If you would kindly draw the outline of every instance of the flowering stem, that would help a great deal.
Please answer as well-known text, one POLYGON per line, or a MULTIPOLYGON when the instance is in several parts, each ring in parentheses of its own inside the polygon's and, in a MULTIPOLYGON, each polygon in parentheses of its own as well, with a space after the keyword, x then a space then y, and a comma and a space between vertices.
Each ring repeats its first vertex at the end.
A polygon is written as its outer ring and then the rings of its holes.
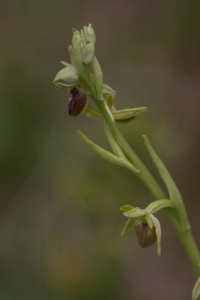
MULTIPOLYGON (((136 175, 142 180, 156 200, 159 199, 167 199, 165 194, 157 182, 149 171, 140 159, 127 142, 116 126, 116 123, 106 103, 103 99, 98 99, 95 93, 92 93, 92 97, 96 103, 104 118, 108 126, 113 137, 120 146, 126 155, 133 164, 140 172, 136 175)), ((181 227, 178 219, 174 212, 172 208, 164 208, 164 211, 174 227, 177 232, 182 243, 188 256, 195 271, 196 275, 200 276, 200 264, 199 266, 200 258, 200 254, 197 246, 191 231, 190 223, 187 220, 187 224, 184 224, 184 231, 181 227)), ((184 217, 186 221, 187 219, 186 212, 181 212, 182 215, 179 214, 180 217, 184 217)))

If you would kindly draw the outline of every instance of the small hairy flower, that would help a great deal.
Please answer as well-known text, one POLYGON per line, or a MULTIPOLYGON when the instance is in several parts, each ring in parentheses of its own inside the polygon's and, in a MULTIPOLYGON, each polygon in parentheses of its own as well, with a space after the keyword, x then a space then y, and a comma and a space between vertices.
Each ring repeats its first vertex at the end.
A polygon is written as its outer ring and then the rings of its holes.
POLYGON ((78 116, 84 112, 87 106, 88 102, 88 98, 86 93, 80 93, 79 89, 78 88, 74 88, 69 92, 72 94, 72 98, 67 105, 69 114, 73 118, 78 116))

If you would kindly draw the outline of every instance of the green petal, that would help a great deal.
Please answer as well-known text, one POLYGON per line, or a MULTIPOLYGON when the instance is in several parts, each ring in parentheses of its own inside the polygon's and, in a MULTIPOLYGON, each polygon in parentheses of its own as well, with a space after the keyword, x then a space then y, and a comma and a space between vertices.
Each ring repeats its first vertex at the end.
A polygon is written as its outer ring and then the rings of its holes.
POLYGON ((135 224, 136 219, 132 218, 129 218, 124 227, 121 234, 121 237, 124 238, 135 229, 134 222, 135 224))

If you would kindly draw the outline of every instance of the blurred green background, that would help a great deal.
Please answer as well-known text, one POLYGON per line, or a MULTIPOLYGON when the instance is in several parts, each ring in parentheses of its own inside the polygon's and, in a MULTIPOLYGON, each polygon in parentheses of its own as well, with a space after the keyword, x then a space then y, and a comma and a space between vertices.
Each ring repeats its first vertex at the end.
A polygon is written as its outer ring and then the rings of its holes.
POLYGON ((68 46, 71 42, 72 27, 79 29, 91 22, 97 34, 96 53, 103 69, 105 82, 117 91, 115 103, 116 108, 147 106, 148 110, 130 124, 120 124, 120 129, 133 147, 163 185, 144 145, 142 135, 146 134, 172 174, 182 193, 197 242, 200 246, 199 226, 200 196, 199 184, 200 174, 200 27, 200 0, 169 1, 165 0, 120 0, 114 1, 48 0, 7 0, 0 3, 0 33, 2 42, 0 49, 0 91, 1 97, 0 122, 1 142, 0 153, 1 174, 0 229, 0 300, 7 300, 94 300, 145 300, 188 300, 195 281, 193 270, 175 233, 163 212, 156 213, 162 224, 162 256, 158 259, 155 246, 140 250, 134 233, 122 241, 119 234, 126 220, 118 208, 126 203, 144 208, 153 199, 142 183, 126 170, 105 161, 94 153, 79 139, 76 130, 80 129, 95 142, 105 148, 109 149, 101 123, 96 120, 88 119, 83 115, 74 120, 68 116, 66 105, 69 93, 51 84, 55 75, 62 67, 60 60, 69 61, 68 46))

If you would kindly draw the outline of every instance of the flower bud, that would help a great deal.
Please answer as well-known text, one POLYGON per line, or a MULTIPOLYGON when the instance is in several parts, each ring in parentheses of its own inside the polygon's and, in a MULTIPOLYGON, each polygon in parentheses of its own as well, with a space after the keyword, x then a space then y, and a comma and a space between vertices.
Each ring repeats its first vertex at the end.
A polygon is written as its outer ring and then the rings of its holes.
POLYGON ((88 27, 86 26, 83 27, 83 34, 84 40, 86 44, 92 42, 94 42, 95 44, 96 40, 95 31, 93 29, 91 24, 90 23, 88 27))
POLYGON ((82 57, 81 55, 82 62, 86 64, 87 65, 91 64, 93 62, 94 58, 95 48, 95 44, 94 42, 90 42, 90 43, 84 45, 82 49, 82 57))
POLYGON ((78 43, 81 38, 81 34, 78 30, 74 29, 73 30, 72 45, 73 48, 76 52, 77 45, 78 43))
POLYGON ((59 71, 56 76, 53 82, 53 83, 59 87, 65 88, 70 87, 72 87, 76 85, 80 79, 77 69, 73 66, 71 65, 69 66, 64 68, 59 71))
POLYGON ((88 98, 86 93, 80 93, 79 89, 78 88, 74 88, 69 92, 72 94, 72 98, 69 102, 67 106, 68 108, 69 115, 72 117, 76 117, 84 112, 87 106, 88 102, 88 98))
POLYGON ((147 223, 143 223, 139 218, 135 223, 135 228, 138 241, 141 247, 144 248, 148 247, 152 245, 156 242, 157 238, 155 229, 154 225, 151 229, 147 223))

